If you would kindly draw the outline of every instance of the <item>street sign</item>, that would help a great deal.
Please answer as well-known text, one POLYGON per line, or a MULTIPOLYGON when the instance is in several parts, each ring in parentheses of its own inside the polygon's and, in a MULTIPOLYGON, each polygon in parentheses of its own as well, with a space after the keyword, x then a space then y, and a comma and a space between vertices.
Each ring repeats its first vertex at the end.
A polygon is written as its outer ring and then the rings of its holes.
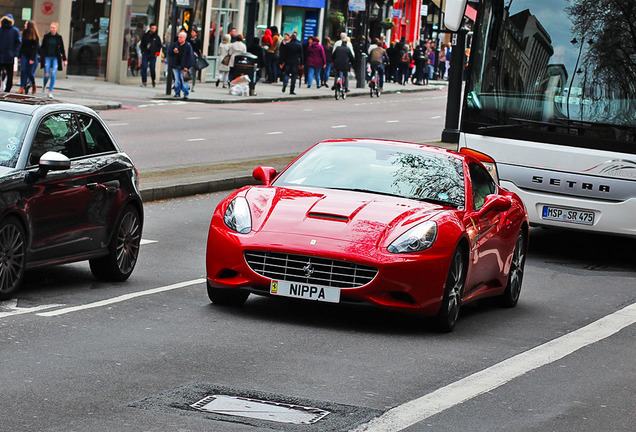
POLYGON ((349 10, 352 11, 364 11, 366 6, 365 1, 366 0, 349 0, 349 10))

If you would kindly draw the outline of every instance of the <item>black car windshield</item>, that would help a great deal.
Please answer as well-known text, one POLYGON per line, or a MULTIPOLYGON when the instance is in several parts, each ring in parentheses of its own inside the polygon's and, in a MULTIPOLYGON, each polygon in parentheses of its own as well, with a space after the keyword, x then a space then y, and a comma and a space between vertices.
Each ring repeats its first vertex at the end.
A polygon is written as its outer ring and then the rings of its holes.
POLYGON ((26 115, 0 110, 0 166, 11 168, 15 167, 19 156, 26 130, 30 120, 30 117, 26 115))
POLYGON ((317 145, 285 171, 274 181, 276 186, 296 186, 341 189, 396 196, 460 207, 464 207, 464 180, 462 163, 459 159, 420 148, 385 144, 350 142, 330 142, 317 145))

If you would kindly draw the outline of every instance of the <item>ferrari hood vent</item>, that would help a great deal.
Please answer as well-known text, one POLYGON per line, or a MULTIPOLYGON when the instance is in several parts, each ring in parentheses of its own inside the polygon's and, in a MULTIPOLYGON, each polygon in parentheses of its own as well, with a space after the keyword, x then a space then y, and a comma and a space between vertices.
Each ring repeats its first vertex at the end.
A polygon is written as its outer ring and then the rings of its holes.
POLYGON ((349 218, 345 216, 334 214, 325 213, 317 212, 308 212, 308 217, 312 218, 330 220, 342 222, 348 222, 349 218))

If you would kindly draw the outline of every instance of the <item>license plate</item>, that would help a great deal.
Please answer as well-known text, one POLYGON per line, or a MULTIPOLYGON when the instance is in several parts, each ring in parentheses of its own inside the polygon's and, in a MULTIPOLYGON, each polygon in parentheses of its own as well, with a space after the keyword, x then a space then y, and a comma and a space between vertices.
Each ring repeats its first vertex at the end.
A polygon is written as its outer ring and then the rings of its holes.
POLYGON ((594 212, 556 207, 548 206, 543 206, 542 219, 570 223, 588 225, 593 225, 594 223, 595 216, 594 212))
POLYGON ((298 282, 292 282, 272 280, 270 286, 270 294, 289 297, 301 298, 311 300, 338 303, 340 300, 340 289, 298 282))

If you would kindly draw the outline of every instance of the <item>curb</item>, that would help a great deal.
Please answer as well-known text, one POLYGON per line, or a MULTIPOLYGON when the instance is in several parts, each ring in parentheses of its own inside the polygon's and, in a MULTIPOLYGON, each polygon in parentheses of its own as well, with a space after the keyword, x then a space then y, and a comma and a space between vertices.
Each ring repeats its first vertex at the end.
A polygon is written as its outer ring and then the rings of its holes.
POLYGON ((142 188, 140 192, 143 202, 148 202, 164 200, 189 196, 194 195, 210 193, 236 189, 249 185, 254 185, 258 184, 251 175, 231 177, 206 181, 156 187, 150 187, 146 189, 142 188))

